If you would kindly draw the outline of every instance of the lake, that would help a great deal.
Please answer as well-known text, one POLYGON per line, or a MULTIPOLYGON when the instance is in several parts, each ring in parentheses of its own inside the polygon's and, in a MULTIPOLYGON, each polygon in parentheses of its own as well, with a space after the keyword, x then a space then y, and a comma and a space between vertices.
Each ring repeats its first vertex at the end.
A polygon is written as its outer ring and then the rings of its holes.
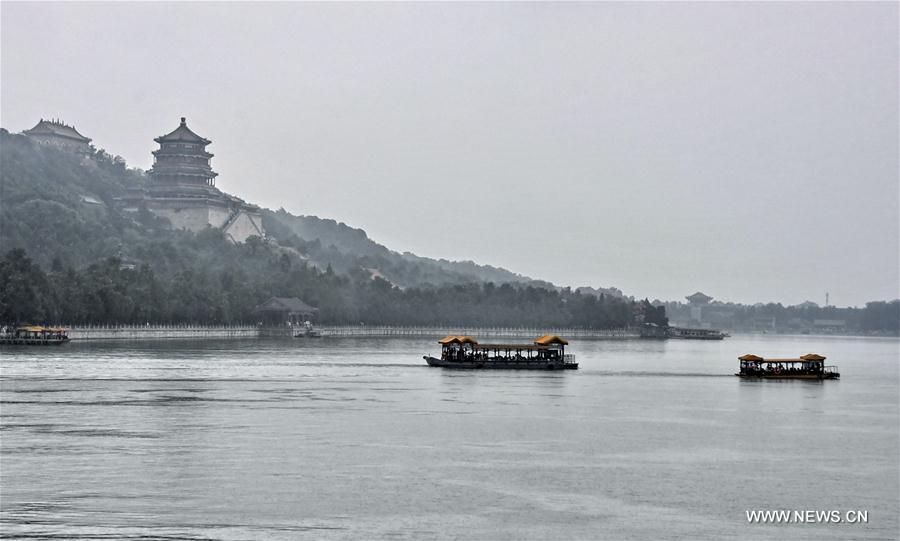
POLYGON ((721 341, 573 341, 567 351, 576 354, 580 371, 456 371, 426 367, 421 355, 439 351, 432 339, 267 339, 152 342, 71 343, 57 348, 0 348, 0 517, 4 539, 269 540, 274 539, 724 539, 898 539, 900 499, 900 343, 897 339, 763 335, 737 336, 721 341), (807 352, 818 352, 840 367, 839 381, 748 381, 733 376, 741 353, 792 358, 807 352), (754 510, 868 511, 868 523, 750 524, 746 512, 754 510))

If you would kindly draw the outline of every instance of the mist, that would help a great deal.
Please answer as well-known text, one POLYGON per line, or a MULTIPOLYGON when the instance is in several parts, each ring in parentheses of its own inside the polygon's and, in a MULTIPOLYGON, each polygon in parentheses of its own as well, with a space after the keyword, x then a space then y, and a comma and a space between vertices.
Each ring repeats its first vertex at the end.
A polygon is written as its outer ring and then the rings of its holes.
POLYGON ((846 306, 899 296, 900 211, 898 207, 898 7, 896 3, 256 4, 243 3, 135 4, 76 3, 38 4, 2 3, 2 127, 18 133, 45 117, 61 118, 133 167, 149 168, 154 138, 175 128, 183 115, 196 132, 210 139, 219 188, 261 205, 348 222, 394 250, 495 265, 561 285, 615 286, 632 295, 675 301, 698 290, 724 301, 797 303, 809 300, 846 306))

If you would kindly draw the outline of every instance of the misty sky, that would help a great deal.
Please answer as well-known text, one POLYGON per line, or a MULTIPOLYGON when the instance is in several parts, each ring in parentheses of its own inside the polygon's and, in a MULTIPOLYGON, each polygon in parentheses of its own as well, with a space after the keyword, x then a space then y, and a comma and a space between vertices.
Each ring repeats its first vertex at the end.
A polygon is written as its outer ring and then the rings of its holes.
POLYGON ((1 3, 2 24, 2 126, 15 132, 32 127, 40 117, 59 117, 132 166, 150 167, 155 137, 173 130, 184 115, 192 129, 211 140, 219 188, 264 206, 332 218, 366 230, 372 238, 395 250, 495 265, 562 285, 616 286, 635 296, 675 300, 699 290, 725 301, 823 302, 826 290, 838 306, 898 297, 898 3, 881 3, 313 4, 1 3))

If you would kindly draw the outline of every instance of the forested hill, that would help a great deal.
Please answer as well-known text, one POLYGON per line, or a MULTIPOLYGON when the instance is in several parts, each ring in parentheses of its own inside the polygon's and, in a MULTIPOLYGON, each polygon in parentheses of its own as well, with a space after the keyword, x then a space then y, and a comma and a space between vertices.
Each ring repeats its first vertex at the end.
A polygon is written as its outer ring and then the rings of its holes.
MULTIPOLYGON (((87 160, 68 153, 35 145, 23 136, 11 134, 3 129, 0 153, 0 221, 4 249, 23 248, 39 265, 50 266, 55 258, 63 266, 81 267, 113 255, 141 262, 139 248, 142 242, 158 238, 167 225, 146 215, 137 217, 120 213, 113 198, 146 182, 146 175, 140 169, 129 169, 123 160, 100 151, 87 160)), ((392 251, 368 238, 366 232, 336 221, 312 216, 294 216, 281 209, 277 211, 263 209, 264 225, 272 239, 282 245, 294 248, 311 265, 324 269, 329 266, 342 274, 361 267, 401 287, 479 282, 527 283, 544 287, 554 287, 546 282, 539 282, 503 269, 466 262, 435 260, 392 251)))
POLYGON ((424 258, 408 252, 400 254, 370 239, 364 230, 351 227, 341 222, 312 216, 295 216, 282 209, 275 211, 263 209, 263 222, 267 233, 281 244, 287 246, 295 246, 309 256, 314 263, 320 266, 330 265, 341 273, 357 268, 368 269, 395 284, 404 287, 453 283, 489 282, 526 284, 548 288, 555 287, 551 283, 532 279, 506 270, 488 265, 479 265, 469 261, 462 262, 424 258))
POLYGON ((197 233, 177 230, 145 210, 136 213, 122 212, 115 198, 148 181, 144 172, 101 150, 85 157, 34 144, 27 137, 0 132, 0 323, 30 322, 63 324, 173 322, 220 323, 255 321, 254 307, 272 296, 296 296, 320 309, 320 322, 410 325, 467 325, 617 327, 630 325, 641 308, 638 304, 602 296, 584 295, 498 269, 467 262, 449 262, 393 252, 369 239, 364 231, 329 220, 264 210, 263 217, 269 240, 252 237, 244 244, 233 244, 216 228, 197 233))

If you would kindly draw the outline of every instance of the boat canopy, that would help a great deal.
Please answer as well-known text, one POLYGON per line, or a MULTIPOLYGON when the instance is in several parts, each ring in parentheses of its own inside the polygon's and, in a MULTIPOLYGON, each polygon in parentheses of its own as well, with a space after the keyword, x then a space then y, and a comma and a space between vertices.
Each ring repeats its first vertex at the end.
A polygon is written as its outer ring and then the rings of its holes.
POLYGON ((478 344, 473 347, 477 350, 510 351, 528 351, 549 350, 548 346, 533 344, 478 344))
POLYGON ((452 344, 478 344, 477 340, 472 337, 463 335, 448 335, 448 336, 438 341, 438 343, 445 346, 452 344))
POLYGON ((445 347, 457 344, 459 345, 468 344, 474 349, 486 351, 486 350, 501 351, 534 351, 551 349, 555 345, 567 345, 569 341, 554 335, 545 335, 535 340, 530 344, 512 344, 508 343, 480 344, 474 337, 463 335, 449 335, 437 342, 445 347))
POLYGON ((558 336, 554 335, 545 335, 535 339, 534 344, 540 346, 547 346, 555 344, 564 345, 568 345, 568 341, 558 336))
POLYGON ((752 354, 742 355, 738 360, 761 363, 796 363, 823 362, 826 358, 826 357, 816 354, 809 353, 798 358, 772 358, 766 359, 752 354))

